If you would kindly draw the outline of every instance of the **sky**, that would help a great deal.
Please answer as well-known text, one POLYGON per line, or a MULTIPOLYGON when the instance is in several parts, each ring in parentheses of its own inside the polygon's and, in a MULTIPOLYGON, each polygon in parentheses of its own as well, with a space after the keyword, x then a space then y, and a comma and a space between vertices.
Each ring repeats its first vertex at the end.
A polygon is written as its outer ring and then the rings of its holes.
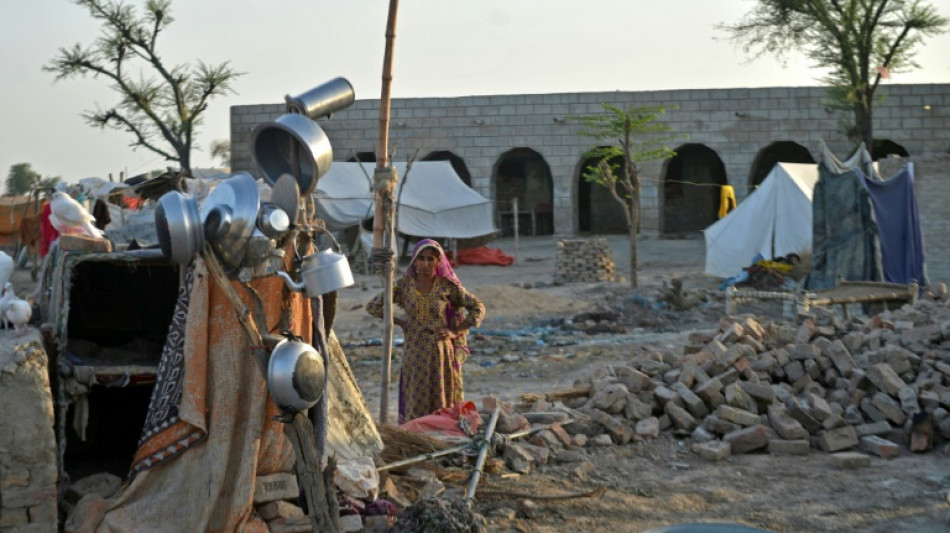
MULTIPOLYGON (((393 97, 448 97, 473 95, 816 85, 822 73, 798 55, 783 66, 770 56, 753 60, 714 25, 735 23, 754 6, 752 0, 486 0, 403 0, 399 5, 394 52, 393 97)), ((174 0, 172 6, 173 25, 160 36, 159 51, 168 64, 220 63, 226 61, 243 74, 233 85, 237 92, 211 100, 192 153, 193 167, 216 166, 209 156, 211 142, 228 139, 230 106, 283 102, 284 94, 296 95, 340 75, 353 84, 357 99, 379 99, 389 0, 174 0)), ((145 149, 131 150, 131 134, 89 127, 79 116, 82 112, 111 106, 119 99, 104 79, 78 78, 57 81, 42 69, 62 47, 91 44, 99 34, 99 25, 70 0, 0 0, 0 74, 3 80, 0 96, 0 175, 5 179, 11 165, 26 162, 43 176, 58 176, 71 183, 85 177, 132 176, 169 165, 159 156, 145 149)), ((895 76, 886 83, 950 83, 950 33, 928 40, 917 55, 921 69, 895 76)), ((950 16, 950 0, 933 1, 943 16, 950 16)), ((127 2, 141 9, 143 0, 127 2)))

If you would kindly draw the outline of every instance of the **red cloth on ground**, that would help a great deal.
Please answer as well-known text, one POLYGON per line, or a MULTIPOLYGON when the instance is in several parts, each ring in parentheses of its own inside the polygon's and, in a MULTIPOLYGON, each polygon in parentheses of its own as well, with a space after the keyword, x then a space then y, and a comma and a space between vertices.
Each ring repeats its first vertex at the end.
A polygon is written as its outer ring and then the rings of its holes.
POLYGON ((483 246, 475 247, 458 250, 456 260, 458 264, 485 265, 493 265, 508 266, 514 262, 514 257, 508 255, 499 249, 490 248, 483 246))
POLYGON ((448 408, 442 408, 432 414, 414 419, 399 426, 399 428, 409 431, 423 433, 433 433, 465 437, 469 436, 460 427, 460 419, 465 419, 472 433, 476 432, 479 420, 479 416, 475 404, 471 401, 465 401, 448 408))
POLYGON ((40 257, 44 257, 48 254, 51 243, 57 239, 59 235, 59 233, 52 225, 49 219, 51 214, 51 206, 48 202, 43 208, 40 215, 40 238, 41 242, 40 257))

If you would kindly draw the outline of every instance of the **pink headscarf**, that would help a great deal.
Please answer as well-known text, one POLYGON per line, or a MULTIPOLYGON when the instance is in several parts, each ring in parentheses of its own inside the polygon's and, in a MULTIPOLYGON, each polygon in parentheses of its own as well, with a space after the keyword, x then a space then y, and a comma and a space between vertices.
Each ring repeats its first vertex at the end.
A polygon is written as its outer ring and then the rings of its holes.
POLYGON ((406 277, 415 277, 416 271, 414 262, 423 249, 430 248, 436 250, 439 254, 439 261, 435 269, 436 276, 446 279, 459 287, 461 283, 455 273, 446 255, 440 245, 435 241, 431 239, 424 239, 417 242, 413 250, 412 259, 406 273, 406 277))

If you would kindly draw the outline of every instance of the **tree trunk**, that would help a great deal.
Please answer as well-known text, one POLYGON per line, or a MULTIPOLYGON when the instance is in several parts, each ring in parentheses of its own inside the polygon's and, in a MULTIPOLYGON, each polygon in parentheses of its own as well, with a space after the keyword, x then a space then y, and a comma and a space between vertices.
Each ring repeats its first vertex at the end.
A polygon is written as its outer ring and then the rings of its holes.
POLYGON ((864 143, 867 150, 873 154, 873 130, 872 117, 873 111, 871 103, 873 98, 873 93, 865 93, 864 102, 858 102, 855 106, 855 125, 861 141, 864 143))
POLYGON ((638 287, 638 239, 639 217, 639 187, 633 196, 633 200, 631 204, 628 229, 628 233, 630 252, 630 277, 631 287, 635 289, 638 287))

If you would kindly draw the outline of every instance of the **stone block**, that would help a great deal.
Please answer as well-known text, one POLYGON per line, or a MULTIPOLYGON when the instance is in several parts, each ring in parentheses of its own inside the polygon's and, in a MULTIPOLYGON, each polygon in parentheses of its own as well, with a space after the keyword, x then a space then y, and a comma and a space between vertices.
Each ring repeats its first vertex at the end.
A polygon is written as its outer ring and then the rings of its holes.
POLYGON ((731 444, 729 443, 717 440, 706 442, 697 445, 696 449, 697 452, 704 460, 716 462, 725 459, 731 455, 731 444))
POLYGON ((696 427, 697 423, 696 419, 685 409, 672 402, 668 402, 665 406, 664 411, 668 415, 675 426, 680 429, 687 431, 691 431, 696 427))
POLYGON ((897 426, 902 426, 906 420, 906 416, 899 403, 886 394, 879 392, 874 394, 871 399, 871 403, 888 421, 897 426))
POLYGON ((649 417, 653 415, 653 406, 640 401, 635 395, 631 394, 627 397, 624 409, 624 416, 628 419, 634 421, 641 420, 649 417))
POLYGON ((773 454, 778 455, 806 455, 810 453, 811 448, 810 441, 806 439, 787 440, 781 439, 770 439, 768 445, 768 451, 773 454))
POLYGON ((868 368, 866 375, 869 380, 881 391, 894 397, 898 396, 900 389, 906 385, 903 381, 890 365, 886 363, 877 363, 868 368))
POLYGON ((892 429, 891 425, 886 420, 872 423, 856 425, 855 429, 858 436, 861 437, 872 435, 880 436, 888 434, 892 429))
POLYGON ((660 432, 659 421, 656 417, 649 417, 638 421, 635 427, 635 434, 644 438, 657 438, 660 432))
POLYGON ((729 443, 731 452, 734 455, 745 453, 766 447, 769 441, 769 436, 767 428, 762 424, 757 425, 745 428, 724 435, 723 442, 729 443))
POLYGON ((741 381, 737 383, 743 391, 756 402, 759 407, 766 408, 775 401, 775 392, 770 385, 759 383, 755 383, 747 381, 741 381))
POLYGON ((709 409, 715 409, 726 400, 722 394, 723 385, 718 379, 712 378, 696 387, 694 393, 703 400, 709 409))
POLYGON ((302 508, 292 503, 281 500, 266 503, 256 506, 258 513, 266 522, 277 518, 297 518, 305 516, 302 508))
POLYGON ((709 411, 701 398, 691 390, 683 382, 676 382, 671 387, 682 399, 686 408, 692 416, 699 418, 703 418, 709 414, 709 411))
POLYGON ((760 419, 757 414, 741 409, 723 404, 716 410, 716 414, 720 419, 737 424, 741 426, 753 426, 760 423, 760 419))
POLYGON ((847 470, 851 470, 869 467, 871 464, 871 460, 869 456, 865 454, 857 452, 840 452, 831 455, 832 464, 839 469, 847 470))
POLYGON ((805 407, 800 400, 794 397, 790 397, 785 403, 789 414, 796 420, 811 434, 816 434, 823 429, 821 423, 812 416, 805 407))
POLYGON ((740 384, 742 382, 737 382, 725 387, 725 395, 726 403, 730 406, 750 412, 754 413, 758 413, 758 405, 756 401, 744 391, 740 384))
POLYGON ((288 500, 297 498, 299 495, 299 489, 295 475, 290 473, 277 473, 265 476, 258 476, 255 481, 254 503, 259 504, 279 500, 288 500))
POLYGON ((874 435, 860 437, 860 449, 886 459, 897 457, 899 452, 899 446, 895 443, 874 435))
POLYGON ((723 435, 739 429, 743 426, 723 419, 715 415, 709 415, 703 421, 703 427, 712 433, 719 435, 723 435))
POLYGON ((856 432, 853 426, 847 426, 840 428, 821 432, 818 439, 820 447, 825 451, 831 453, 856 447, 859 443, 856 432))
POLYGON ((768 410, 768 419, 771 426, 783 439, 790 440, 807 440, 809 435, 808 431, 794 418, 788 412, 783 406, 778 404, 771 406, 768 410))

